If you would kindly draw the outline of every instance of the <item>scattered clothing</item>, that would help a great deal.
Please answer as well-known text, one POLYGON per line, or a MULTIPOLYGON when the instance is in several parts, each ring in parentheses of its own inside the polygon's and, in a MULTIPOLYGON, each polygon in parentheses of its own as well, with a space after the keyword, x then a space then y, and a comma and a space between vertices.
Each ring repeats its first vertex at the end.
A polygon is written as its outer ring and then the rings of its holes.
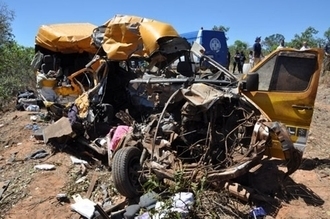
POLYGON ((132 127, 127 126, 123 125, 119 125, 119 126, 112 128, 107 136, 107 140, 108 148, 112 151, 114 151, 118 145, 118 144, 121 140, 128 132, 132 130, 132 127))

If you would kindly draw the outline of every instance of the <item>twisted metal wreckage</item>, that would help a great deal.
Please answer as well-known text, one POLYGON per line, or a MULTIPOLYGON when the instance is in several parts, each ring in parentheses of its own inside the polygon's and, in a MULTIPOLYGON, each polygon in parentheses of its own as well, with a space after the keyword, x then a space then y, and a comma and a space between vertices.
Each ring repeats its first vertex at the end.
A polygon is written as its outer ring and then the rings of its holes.
MULTIPOLYGON (((136 197, 139 193, 141 184, 153 175, 163 181, 173 181, 177 172, 181 172, 184 177, 192 181, 199 181, 203 178, 210 182, 215 181, 226 181, 242 175, 261 161, 264 155, 272 156, 272 148, 280 148, 280 157, 287 161, 288 174, 293 173, 299 167, 303 153, 295 147, 292 140, 293 132, 282 123, 274 121, 243 91, 253 91, 258 89, 258 74, 249 73, 246 80, 239 80, 226 69, 209 57, 203 55, 203 48, 196 44, 192 46, 168 24, 149 19, 130 16, 116 16, 100 27, 84 24, 84 28, 74 28, 74 24, 43 26, 38 33, 36 40, 36 55, 34 65, 38 79, 39 93, 53 119, 58 121, 44 129, 44 140, 65 135, 71 136, 73 142, 78 142, 103 155, 108 155, 115 187, 125 197, 136 197), (70 67, 79 58, 90 61, 86 66, 77 71, 70 67), (51 59, 53 65, 51 71, 45 70, 46 59, 51 59), (76 31, 86 31, 79 35, 76 31)), ((276 51, 268 57, 279 57, 312 60, 309 69, 311 75, 318 77, 320 54, 319 50, 297 51, 290 48, 282 51, 276 51)), ((314 93, 309 93, 311 97, 315 99, 314 93)), ((263 63, 274 61, 270 58, 263 63)), ((274 105, 268 106, 275 111, 274 105)))

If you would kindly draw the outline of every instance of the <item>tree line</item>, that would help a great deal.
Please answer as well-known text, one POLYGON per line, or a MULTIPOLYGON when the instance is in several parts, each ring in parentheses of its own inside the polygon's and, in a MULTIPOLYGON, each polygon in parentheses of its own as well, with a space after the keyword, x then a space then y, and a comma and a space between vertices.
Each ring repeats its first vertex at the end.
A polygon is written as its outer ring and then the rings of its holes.
POLYGON ((15 13, 7 7, 8 6, 0 1, 0 79, 0 107, 5 104, 12 100, 12 97, 16 95, 20 91, 26 89, 26 87, 30 87, 35 86, 35 77, 33 72, 30 67, 30 63, 34 54, 34 48, 30 47, 25 47, 20 45, 14 40, 14 36, 11 27, 11 23, 15 17, 15 13))
MULTIPOLYGON (((330 26, 323 34, 323 38, 317 37, 318 32, 314 27, 308 26, 304 31, 299 34, 295 34, 293 38, 289 41, 286 41, 285 44, 286 47, 294 48, 298 49, 301 48, 303 42, 306 41, 309 46, 313 48, 323 48, 326 43, 330 41, 330 26)), ((276 49, 279 45, 282 39, 285 40, 285 38, 281 33, 277 33, 263 38, 261 42, 263 54, 267 55, 276 49)), ((229 50, 231 54, 235 54, 236 50, 245 52, 248 55, 248 51, 252 49, 252 45, 246 42, 240 40, 236 40, 233 45, 229 45, 229 50)), ((227 36, 230 29, 231 28, 221 25, 219 26, 214 26, 212 30, 223 31, 227 36)))

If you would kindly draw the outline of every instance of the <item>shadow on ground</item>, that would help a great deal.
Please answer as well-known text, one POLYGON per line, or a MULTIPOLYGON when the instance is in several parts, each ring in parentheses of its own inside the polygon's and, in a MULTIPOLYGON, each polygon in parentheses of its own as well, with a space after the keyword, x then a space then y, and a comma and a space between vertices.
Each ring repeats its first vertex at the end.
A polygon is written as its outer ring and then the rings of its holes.
POLYGON ((302 163, 299 169, 306 170, 312 170, 318 168, 330 168, 330 159, 321 159, 317 158, 309 159, 311 158, 306 158, 304 159, 303 159, 302 163))
MULTIPOLYGON (((271 198, 264 201, 260 200, 252 200, 254 205, 263 207, 267 214, 275 217, 277 214, 283 203, 290 203, 290 201, 299 199, 304 201, 308 205, 316 206, 320 206, 324 204, 324 200, 317 194, 309 188, 303 184, 297 183, 289 176, 285 178, 285 173, 282 168, 278 168, 282 161, 276 160, 264 160, 262 165, 256 172, 248 174, 248 186, 252 188, 259 194, 266 197, 271 198)), ((314 168, 318 166, 318 164, 325 164, 330 165, 330 161, 326 160, 320 161, 316 162, 316 160, 310 167, 314 165, 314 168)), ((302 168, 306 168, 306 166, 302 165, 302 168)))

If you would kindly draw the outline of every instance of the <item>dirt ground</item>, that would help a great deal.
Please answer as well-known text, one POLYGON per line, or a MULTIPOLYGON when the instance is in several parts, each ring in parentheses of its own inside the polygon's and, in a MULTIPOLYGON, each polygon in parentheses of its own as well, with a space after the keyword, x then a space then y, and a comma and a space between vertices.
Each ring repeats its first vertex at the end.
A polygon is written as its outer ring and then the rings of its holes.
MULTIPOLYGON (((31 112, 10 111, 0 113, 0 218, 12 219, 17 218, 49 219, 79 218, 77 213, 73 212, 68 201, 57 200, 56 196, 60 193, 65 193, 69 196, 78 193, 85 197, 93 175, 97 174, 98 182, 90 197, 96 202, 107 197, 114 204, 120 201, 122 197, 115 196, 113 189, 107 188, 105 192, 103 188, 111 183, 111 175, 108 169, 101 163, 96 161, 87 167, 87 171, 80 165, 72 164, 70 155, 64 147, 55 152, 52 148, 35 139, 32 135, 32 129, 31 112), (29 155, 39 149, 43 149, 50 154, 46 157, 39 159, 26 159, 29 155), (47 164, 54 164, 56 169, 47 171, 34 169, 35 164, 47 164), (1 196, 1 190, 6 182, 10 182, 1 196), (83 182, 77 183, 78 178, 83 182)), ((304 155, 304 162, 298 170, 283 182, 281 203, 272 210, 272 216, 279 219, 298 218, 330 218, 330 117, 330 87, 322 84, 319 88, 308 146, 304 155)), ((254 179, 254 184, 257 189, 272 189, 278 185, 274 178, 279 178, 284 174, 277 162, 271 162, 263 175, 254 179)), ((36 122, 39 127, 46 125, 42 122, 36 122)))

